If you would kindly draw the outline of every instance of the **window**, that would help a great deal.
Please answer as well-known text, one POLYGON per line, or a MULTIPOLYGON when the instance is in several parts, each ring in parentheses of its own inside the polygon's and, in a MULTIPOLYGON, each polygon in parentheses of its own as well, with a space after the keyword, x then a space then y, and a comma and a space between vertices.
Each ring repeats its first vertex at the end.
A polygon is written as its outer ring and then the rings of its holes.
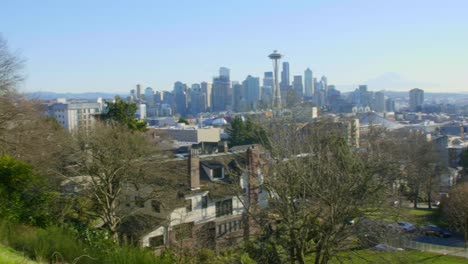
POLYGON ((223 177, 223 168, 221 167, 219 168, 217 168, 213 169, 213 178, 216 179, 222 179, 223 177))
POLYGON ((177 240, 182 240, 188 238, 192 238, 192 235, 193 223, 185 223, 173 227, 173 229, 176 241, 177 240))
POLYGON ((156 213, 160 213, 161 211, 161 204, 160 202, 156 200, 152 200, 151 203, 151 205, 153 209, 156 213))
POLYGON ((228 215, 232 215, 233 211, 232 206, 232 199, 226 199, 228 200, 220 201, 216 202, 216 217, 218 217, 228 215))
POLYGON ((143 198, 139 196, 135 196, 135 205, 138 207, 143 208, 144 206, 144 200, 143 198))
POLYGON ((208 196, 206 195, 204 196, 202 196, 201 203, 201 207, 204 209, 208 207, 208 196))
POLYGON ((185 199, 186 208, 186 212, 191 212, 192 210, 192 201, 191 199, 187 199, 186 201, 185 199))
POLYGON ((155 247, 159 247, 164 245, 164 238, 161 234, 160 236, 157 236, 149 238, 149 246, 153 248, 155 247))

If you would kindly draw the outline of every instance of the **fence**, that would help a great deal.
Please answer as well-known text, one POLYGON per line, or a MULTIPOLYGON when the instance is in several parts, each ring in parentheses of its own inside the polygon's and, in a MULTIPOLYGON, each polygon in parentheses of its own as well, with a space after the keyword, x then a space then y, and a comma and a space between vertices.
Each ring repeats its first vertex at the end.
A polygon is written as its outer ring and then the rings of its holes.
POLYGON ((395 240, 390 243, 393 246, 397 247, 413 249, 417 250, 430 252, 439 254, 450 255, 468 258, 468 251, 461 247, 451 247, 427 243, 423 243, 404 239, 399 239, 401 240, 395 240))

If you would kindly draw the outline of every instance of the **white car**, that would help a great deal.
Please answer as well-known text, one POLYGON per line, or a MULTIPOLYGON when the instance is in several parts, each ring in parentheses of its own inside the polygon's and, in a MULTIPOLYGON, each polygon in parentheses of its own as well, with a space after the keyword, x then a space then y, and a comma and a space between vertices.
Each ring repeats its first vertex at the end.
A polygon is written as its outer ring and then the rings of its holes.
POLYGON ((406 232, 408 232, 412 233, 416 231, 416 229, 414 225, 408 222, 397 222, 397 225, 406 232))

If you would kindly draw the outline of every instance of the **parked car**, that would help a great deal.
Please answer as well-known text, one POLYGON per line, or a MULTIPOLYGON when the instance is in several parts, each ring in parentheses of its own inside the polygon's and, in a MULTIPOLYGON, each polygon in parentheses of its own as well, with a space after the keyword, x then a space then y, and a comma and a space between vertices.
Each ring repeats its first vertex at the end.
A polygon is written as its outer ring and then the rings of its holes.
POLYGON ((421 227, 421 231, 426 235, 433 235, 441 237, 450 237, 452 234, 448 231, 435 225, 427 225, 421 227))
POLYGON ((416 229, 414 225, 408 222, 395 222, 397 223, 390 224, 388 227, 397 231, 401 232, 405 232, 412 233, 416 231, 416 229))
POLYGON ((414 225, 408 222, 397 222, 398 226, 404 230, 405 232, 409 232, 412 233, 416 231, 416 229, 414 225))
POLYGON ((439 200, 435 200, 432 204, 434 206, 439 206, 440 205, 440 201, 439 200))

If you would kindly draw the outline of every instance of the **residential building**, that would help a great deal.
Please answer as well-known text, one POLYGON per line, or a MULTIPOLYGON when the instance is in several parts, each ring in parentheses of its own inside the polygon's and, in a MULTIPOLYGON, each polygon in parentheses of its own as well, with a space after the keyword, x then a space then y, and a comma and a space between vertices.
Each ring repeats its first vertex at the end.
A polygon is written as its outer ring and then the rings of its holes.
POLYGON ((253 221, 249 221, 249 215, 246 208, 251 212, 267 206, 268 193, 263 188, 263 176, 260 166, 262 162, 260 147, 255 145, 228 150, 227 144, 220 144, 216 152, 206 153, 202 143, 190 149, 188 159, 180 159, 172 160, 162 163, 157 163, 158 169, 167 168, 168 174, 163 175, 159 185, 149 184, 137 190, 132 185, 125 189, 128 199, 123 210, 134 213, 123 221, 120 232, 125 233, 129 241, 138 241, 141 246, 151 248, 155 250, 174 245, 185 247, 209 248, 215 250, 226 246, 235 244, 242 240, 245 232, 254 233, 258 228, 253 221), (235 181, 231 180, 235 173, 241 180, 235 181), (156 189, 159 197, 150 196, 156 189))
POLYGON ((55 103, 48 106, 48 115, 55 118, 59 124, 69 131, 72 131, 80 128, 89 129, 95 122, 95 115, 101 113, 103 109, 102 103, 76 102, 68 102, 64 99, 60 101, 59 99, 60 103, 55 103))
POLYGON ((176 126, 165 128, 158 129, 165 132, 168 136, 174 140, 181 142, 197 143, 204 142, 216 142, 220 141, 221 128, 219 128, 208 126, 210 127, 204 127, 200 128, 196 126, 189 126, 179 122, 176 126))

